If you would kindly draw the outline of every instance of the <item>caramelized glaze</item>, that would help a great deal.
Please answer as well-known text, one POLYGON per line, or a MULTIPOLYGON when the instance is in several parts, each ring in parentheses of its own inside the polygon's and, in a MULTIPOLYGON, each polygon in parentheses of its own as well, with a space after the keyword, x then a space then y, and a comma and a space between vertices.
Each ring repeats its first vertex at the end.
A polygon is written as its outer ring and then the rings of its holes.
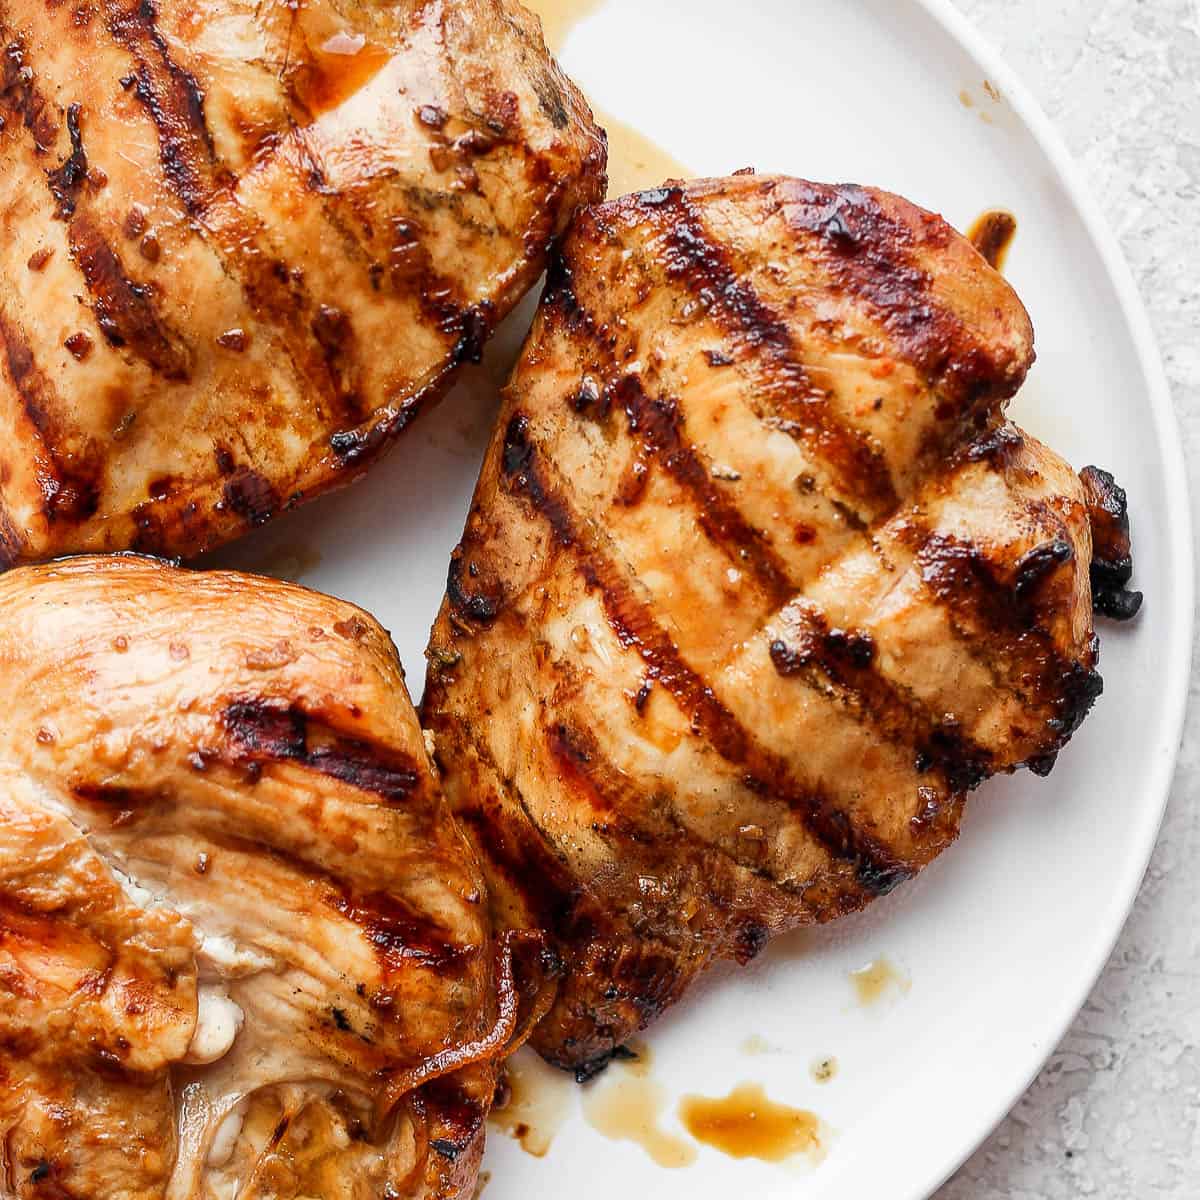
POLYGON ((735 1158, 754 1158, 770 1162, 781 1162, 804 1153, 815 1163, 823 1160, 826 1150, 821 1121, 815 1114, 780 1104, 769 1099, 760 1084, 742 1084, 724 1098, 688 1096, 680 1104, 681 1120, 691 1135, 699 1141, 735 1158))
POLYGON ((393 57, 387 47, 365 41, 360 35, 334 34, 318 44, 310 44, 308 58, 295 73, 291 83, 292 91, 307 113, 310 124, 325 113, 338 107, 368 84, 393 57))

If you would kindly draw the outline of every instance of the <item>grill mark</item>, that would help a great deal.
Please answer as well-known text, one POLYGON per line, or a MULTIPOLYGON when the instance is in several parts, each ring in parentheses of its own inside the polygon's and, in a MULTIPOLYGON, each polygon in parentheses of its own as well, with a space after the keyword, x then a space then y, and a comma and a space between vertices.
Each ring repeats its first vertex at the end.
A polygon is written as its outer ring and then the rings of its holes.
MULTIPOLYGON (((852 185, 832 187, 790 180, 776 204, 790 230, 810 236, 833 286, 869 307, 886 330, 894 355, 910 363, 962 413, 982 399, 1009 399, 1022 384, 1028 365, 999 363, 963 320, 934 299, 930 276, 913 262, 914 231, 886 214, 868 190, 852 185)), ((925 224, 923 244, 945 247, 956 235, 945 222, 930 217, 925 224)))
MULTIPOLYGON (((1009 579, 1002 579, 975 545, 938 533, 927 533, 915 559, 924 588, 949 614, 969 645, 994 645, 999 640, 1015 661, 1008 673, 1010 687, 1041 709, 1052 714, 1045 722, 1061 748, 1078 728, 1103 690, 1103 682, 1095 668, 1063 658, 1051 634, 1038 623, 1037 594, 1053 572, 1075 554, 1070 543, 1059 538, 1034 548, 1019 561, 1009 579)), ((1091 659, 1095 662, 1096 644, 1094 638, 1091 659)), ((997 656, 992 652, 988 659, 995 664, 997 656)))
MULTIPOLYGON (((207 833, 206 839, 217 851, 226 850, 259 858, 265 857, 312 882, 323 904, 360 928, 375 951, 386 984, 396 981, 400 972, 416 967, 444 977, 466 970, 468 960, 480 951, 480 946, 453 942, 450 932, 432 918, 416 912, 402 898, 387 892, 359 890, 348 885, 319 863, 299 853, 265 842, 232 834, 207 833)), ((375 1002, 376 1012, 387 1012, 388 1007, 375 1002)))
MULTIPOLYGON (((633 784, 619 782, 623 774, 605 755, 594 737, 586 731, 559 721, 543 726, 543 736, 553 759, 563 773, 576 782, 576 790, 597 814, 603 835, 612 833, 633 846, 662 847, 662 832, 645 820, 649 807, 646 796, 638 792, 633 784)), ((728 901, 721 898, 710 888, 715 879, 708 873, 715 858, 731 868, 754 875, 781 892, 798 894, 802 889, 786 880, 774 878, 753 863, 743 861, 727 848, 684 825, 666 805, 661 814, 668 836, 677 847, 681 842, 696 850, 702 859, 711 899, 718 908, 727 908, 728 901)), ((740 935, 733 933, 733 941, 740 942, 740 935)))
POLYGON ((164 323, 156 311, 153 286, 134 282, 128 277, 116 252, 89 217, 77 213, 67 227, 70 253, 92 298, 92 305, 98 326, 110 345, 117 348, 126 348, 158 374, 173 382, 185 381, 190 377, 191 363, 187 347, 164 323))
POLYGON ((924 703, 880 671, 874 640, 865 632, 830 628, 827 615, 806 604, 797 604, 788 610, 787 618, 799 625, 798 635, 772 641, 769 654, 779 675, 795 679, 825 694, 831 686, 858 723, 896 745, 912 748, 917 771, 939 770, 951 792, 962 793, 975 789, 993 773, 993 754, 964 733, 956 723, 937 718, 924 703))
POLYGON ((302 283, 302 276, 265 247, 263 221, 239 205, 234 194, 237 178, 217 157, 205 115, 205 95, 197 79, 172 59, 167 45, 157 27, 154 0, 138 0, 132 8, 122 8, 117 0, 104 0, 110 32, 136 60, 135 92, 157 130, 163 176, 216 254, 222 269, 241 289, 252 312, 269 314, 297 377, 342 416, 357 421, 362 412, 358 383, 341 354, 331 354, 314 327, 321 310, 302 283), (236 220, 219 228, 207 217, 217 199, 223 200, 236 220))
POLYGON ((393 214, 389 219, 389 244, 386 264, 378 262, 370 238, 372 214, 360 210, 351 196, 330 186, 303 142, 299 144, 308 168, 306 187, 321 200, 323 216, 341 237, 349 253, 365 269, 374 287, 379 287, 385 278, 395 295, 416 296, 423 316, 442 336, 450 340, 453 363, 479 362, 495 316, 489 302, 468 306, 456 281, 436 270, 427 245, 422 240, 423 229, 415 214, 393 214))
MULTIPOLYGON (((488 747, 458 715, 450 715, 428 690, 421 709, 428 726, 431 713, 437 713, 439 747, 447 738, 455 743, 460 761, 464 744, 510 799, 516 817, 512 820, 501 819, 502 805, 481 800, 488 790, 484 784, 474 788, 472 805, 455 806, 454 817, 467 831, 478 854, 492 872, 504 879, 511 891, 522 898, 536 925, 566 944, 575 936, 589 936, 598 912, 581 913, 581 905, 586 903, 586 893, 542 837, 515 782, 501 772, 488 747)), ((435 758, 443 778, 450 777, 438 753, 435 758)))
POLYGON ((809 832, 834 856, 852 865, 859 885, 876 895, 885 894, 914 873, 874 837, 855 827, 845 812, 835 809, 819 790, 798 787, 785 761, 758 746, 736 718, 715 695, 708 683, 684 661, 675 644, 655 621, 647 605, 633 595, 630 585, 621 579, 621 571, 572 512, 561 494, 547 481, 537 462, 538 454, 529 438, 527 417, 519 413, 513 416, 506 429, 502 467, 508 489, 524 498, 549 525, 560 547, 572 551, 572 560, 589 591, 599 592, 608 620, 624 647, 635 650, 646 664, 649 679, 663 685, 723 759, 746 770, 746 785, 775 796, 800 816, 809 832))
POLYGON ((76 450, 63 447, 68 439, 58 417, 65 406, 37 364, 30 346, 23 332, 0 306, 0 340, 3 344, 7 372, 28 419, 42 444, 44 456, 38 466, 37 479, 42 498, 42 512, 49 523, 64 520, 80 522, 94 515, 99 505, 99 491, 102 466, 90 444, 76 450))
POLYGON ((412 758, 397 749, 342 736, 319 725, 299 707, 278 701, 247 698, 230 702, 220 717, 240 759, 254 765, 266 762, 292 762, 377 796, 389 804, 404 804, 423 790, 423 775, 412 758))
POLYGON ((397 897, 386 892, 356 893, 344 889, 325 895, 325 902, 342 916, 362 929, 382 967, 385 985, 397 982, 401 973, 414 966, 444 975, 461 966, 481 948, 453 943, 438 923, 417 913, 397 897))
POLYGON ((703 304, 709 316, 747 350, 765 386, 755 388, 751 402, 761 419, 773 418, 781 430, 803 444, 832 470, 843 495, 868 505, 875 511, 894 509, 899 500, 885 458, 869 437, 832 413, 827 393, 812 381, 800 357, 787 322, 767 304, 733 266, 725 249, 709 236, 700 215, 681 187, 644 195, 640 212, 662 233, 668 250, 659 257, 665 276, 703 304))
POLYGON ((625 412, 630 431, 662 464, 671 475, 695 500, 698 523, 712 543, 740 567, 748 568, 776 607, 786 602, 798 590, 789 578, 786 566, 772 548, 764 532, 752 526, 710 475, 695 448, 684 438, 678 404, 673 398, 650 400, 637 376, 625 374, 612 388, 613 397, 625 412))
MULTIPOLYGON (((548 280, 541 301, 542 312, 559 324, 566 334, 587 336, 600 356, 618 370, 622 361, 616 350, 616 342, 607 325, 599 325, 593 315, 583 307, 574 290, 571 268, 561 253, 553 255, 548 271, 548 280)), ((829 507, 829 521, 855 533, 875 532, 893 516, 900 501, 891 510, 878 514, 869 525, 846 503, 817 489, 817 481, 808 473, 799 476, 796 485, 803 495, 816 497, 829 507)), ((600 421, 607 419, 613 400, 613 388, 606 386, 603 392, 593 375, 586 375, 568 401, 574 413, 600 421)), ((762 547, 770 554, 772 560, 759 565, 759 583, 777 596, 777 603, 782 604, 800 589, 787 579, 787 566, 773 552, 768 543, 762 547)), ((645 461, 640 459, 634 462, 617 498, 623 505, 639 501, 646 482, 645 461)), ((749 526, 734 507, 733 515, 753 539, 767 536, 749 526)), ((765 423, 774 428, 781 427, 775 418, 766 418, 765 423)), ((806 524, 796 529, 811 537, 811 528, 806 524)), ((677 400, 669 398, 654 403, 678 404, 677 400)), ((738 566, 747 565, 738 556, 738 566)))
POLYGON ((0 23, 0 37, 9 38, 0 57, 0 113, 7 122, 16 120, 32 135, 37 154, 43 154, 52 149, 58 139, 60 128, 54 107, 35 85, 33 72, 26 60, 26 49, 23 37, 17 35, 6 25, 0 23))
POLYGON ((147 110, 158 132, 164 178, 192 217, 201 216, 213 190, 210 175, 216 165, 214 147, 204 114, 204 93, 197 80, 172 59, 166 43, 156 26, 157 13, 153 0, 137 0, 127 8, 115 0, 103 0, 111 34, 138 62, 134 78, 135 94, 147 110))
MULTIPOLYGON (((512 822, 498 819, 497 815, 477 807, 456 809, 455 816, 470 832, 471 838, 492 872, 502 877, 513 892, 521 897, 536 924, 566 943, 574 936, 581 889, 567 874, 560 861, 547 850, 528 818, 524 818, 525 828, 518 831, 512 822)), ((515 790, 515 785, 508 780, 504 785, 515 790)))
POLYGON ((330 436, 328 444, 333 457, 325 464, 335 470, 356 470, 364 468, 376 459, 412 422, 424 409, 440 399, 454 379, 454 365, 450 364, 443 367, 427 385, 407 397, 399 406, 386 411, 366 427, 337 431, 330 436))

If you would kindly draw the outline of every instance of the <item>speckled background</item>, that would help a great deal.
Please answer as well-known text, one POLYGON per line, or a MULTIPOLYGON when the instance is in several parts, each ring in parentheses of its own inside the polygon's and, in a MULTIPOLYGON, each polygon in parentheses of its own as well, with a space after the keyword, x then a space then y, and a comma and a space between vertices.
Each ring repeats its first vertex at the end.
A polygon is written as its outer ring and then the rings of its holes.
MULTIPOLYGON (((1056 1200, 1086 1196, 1115 1200, 1196 1200, 1200 1195, 1200 813, 1195 798, 1200 778, 1200 664, 1194 659, 1189 716, 1168 815, 1145 885, 1116 951, 1089 1002, 1029 1093, 983 1147, 937 1195, 937 1200, 1056 1200)), ((1200 145, 1200 0, 955 0, 1025 80, 1065 136, 1117 233, 1139 282, 1161 345, 1187 450, 1194 523, 1200 528, 1200 145)))

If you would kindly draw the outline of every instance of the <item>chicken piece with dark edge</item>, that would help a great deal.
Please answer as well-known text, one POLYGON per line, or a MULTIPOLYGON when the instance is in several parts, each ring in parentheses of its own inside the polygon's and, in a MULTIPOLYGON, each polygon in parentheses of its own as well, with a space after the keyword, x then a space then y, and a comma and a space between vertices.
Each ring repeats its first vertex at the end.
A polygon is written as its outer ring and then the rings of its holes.
POLYGON ((301 4, 256 4, 241 0, 101 0, 84 4, 0 4, 0 566, 73 552, 130 549, 185 557, 211 548, 320 493, 353 480, 479 353, 494 328, 543 272, 548 246, 578 206, 604 195, 606 148, 585 101, 548 55, 537 20, 513 0, 307 0, 301 4))
POLYGON ((966 795, 990 776, 1024 767, 1045 775, 1102 690, 1093 625, 1093 577, 1103 612, 1131 616, 1141 599, 1123 590, 1131 569, 1124 498, 1103 472, 1077 477, 1063 460, 1003 416, 1034 360, 1031 323, 1009 284, 943 220, 879 190, 746 175, 647 191, 581 212, 560 248, 535 325, 509 387, 432 638, 424 714, 450 801, 482 858, 499 928, 549 930, 566 967, 552 1010, 533 1037, 544 1056, 585 1076, 678 997, 714 959, 750 960, 774 933, 854 912, 911 877, 956 839, 966 795))
POLYGON ((472 1195, 499 1060, 515 1037, 524 1002, 512 987, 512 937, 492 941, 479 871, 442 798, 394 650, 378 624, 354 607, 293 586, 232 574, 189 574, 145 559, 84 557, 0 577, 0 695, 7 715, 0 743, 0 1193, 22 1200, 300 1200, 449 1200, 472 1195))

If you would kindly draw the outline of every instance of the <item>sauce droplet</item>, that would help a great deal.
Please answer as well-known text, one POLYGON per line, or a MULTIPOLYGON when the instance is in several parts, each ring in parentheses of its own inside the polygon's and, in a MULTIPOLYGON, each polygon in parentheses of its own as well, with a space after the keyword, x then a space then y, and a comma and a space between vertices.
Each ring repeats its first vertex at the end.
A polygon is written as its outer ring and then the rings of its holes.
POLYGON ((806 1154, 815 1165, 824 1159, 826 1150, 823 1125, 815 1114, 780 1104, 769 1099, 761 1085, 743 1084, 732 1091, 727 1097, 716 1099, 699 1096, 688 1096, 680 1104, 681 1119, 691 1135, 699 1141, 735 1158, 754 1158, 770 1162, 781 1162, 800 1154, 806 1154))
POLYGON ((309 122, 315 121, 323 114, 340 106, 369 83, 392 58, 391 52, 387 47, 369 42, 358 32, 340 31, 314 44, 309 40, 305 59, 295 69, 290 83, 295 96, 307 111, 309 122))
POLYGON ((832 1081, 836 1076, 838 1069, 837 1059, 832 1056, 823 1056, 813 1061, 810 1071, 815 1082, 822 1084, 832 1081))
POLYGON ((649 1077, 650 1057, 639 1047, 637 1060, 610 1064, 602 1079, 589 1087, 584 1096, 583 1111, 588 1123, 607 1138, 618 1141, 630 1141, 640 1146, 661 1167, 672 1169, 690 1166, 698 1156, 695 1147, 662 1128, 660 1122, 669 1102, 666 1089, 649 1077))
POLYGON ((1013 214, 1005 210, 996 209, 984 212, 970 227, 968 238, 993 269, 1002 271, 1017 230, 1017 221, 1013 214))
MULTIPOLYGON (((684 179, 694 174, 668 152, 634 127, 597 108, 589 99, 597 122, 606 129, 608 137, 608 169, 610 197, 658 186, 668 179, 684 179)), ((546 44, 553 53, 559 53, 569 34, 579 22, 602 7, 603 0, 527 0, 527 6, 541 18, 546 44)))
POLYGON ((492 1110, 491 1122, 497 1129, 519 1142, 523 1149, 532 1156, 540 1158, 546 1155, 567 1113, 574 1085, 569 1075, 550 1066, 532 1052, 522 1052, 506 1064, 508 1097, 503 1106, 492 1110))
POLYGON ((886 997, 909 992, 911 988, 911 980, 886 957, 881 957, 873 962, 850 973, 850 980, 854 986, 858 1002, 864 1007, 874 1006, 886 997))
POLYGON ((772 1048, 766 1038, 759 1034, 753 1034, 744 1039, 740 1047, 741 1052, 747 1055, 756 1056, 765 1055, 772 1052, 772 1048))

